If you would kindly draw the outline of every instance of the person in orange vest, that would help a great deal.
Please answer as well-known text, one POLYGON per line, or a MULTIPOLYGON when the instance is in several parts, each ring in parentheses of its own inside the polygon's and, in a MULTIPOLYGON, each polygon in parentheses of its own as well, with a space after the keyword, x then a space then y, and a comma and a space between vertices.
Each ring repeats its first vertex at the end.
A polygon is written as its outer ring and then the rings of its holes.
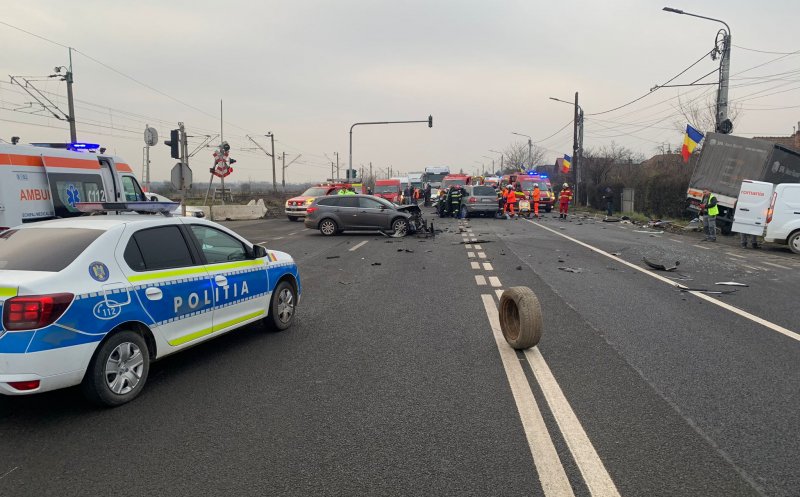
POLYGON ((538 183, 534 183, 533 188, 531 192, 531 200, 533 204, 533 210, 535 218, 539 219, 539 204, 541 196, 540 189, 538 183))
POLYGON ((504 207, 504 213, 507 219, 516 216, 515 212, 516 194, 513 187, 509 184, 506 188, 504 197, 506 201, 504 207), (508 216, 510 212, 510 217, 508 216))
POLYGON ((566 219, 568 214, 569 204, 573 197, 571 189, 567 183, 564 183, 559 196, 559 218, 566 219))

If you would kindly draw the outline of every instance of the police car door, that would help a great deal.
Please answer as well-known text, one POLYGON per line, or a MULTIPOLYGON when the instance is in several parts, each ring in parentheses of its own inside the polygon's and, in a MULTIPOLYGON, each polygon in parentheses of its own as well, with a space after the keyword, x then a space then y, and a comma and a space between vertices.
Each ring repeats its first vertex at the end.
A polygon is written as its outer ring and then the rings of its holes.
POLYGON ((188 231, 193 237, 197 245, 197 249, 205 260, 207 270, 212 282, 214 305, 213 327, 215 332, 228 330, 240 326, 244 323, 262 318, 266 315, 269 299, 270 283, 264 259, 256 259, 248 245, 239 238, 221 229, 209 225, 196 223, 186 220, 188 231))
POLYGON ((161 220, 160 225, 143 227, 138 223, 130 224, 117 250, 122 252, 122 260, 120 264, 150 320, 147 324, 151 325, 161 344, 165 342, 174 348, 200 339, 212 333, 212 313, 214 305, 211 280, 200 258, 178 218, 161 220))

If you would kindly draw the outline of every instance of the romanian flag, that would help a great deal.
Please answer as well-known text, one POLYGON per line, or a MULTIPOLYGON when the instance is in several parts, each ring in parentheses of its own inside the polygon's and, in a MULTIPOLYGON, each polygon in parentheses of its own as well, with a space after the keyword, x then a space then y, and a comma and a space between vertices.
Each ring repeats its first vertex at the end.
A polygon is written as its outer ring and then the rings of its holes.
POLYGON ((687 124, 686 132, 681 152, 684 162, 688 162, 691 155, 697 146, 704 137, 702 133, 693 128, 692 126, 687 124))
POLYGON ((565 154, 563 159, 562 162, 562 173, 566 174, 569 173, 571 166, 571 156, 565 154))

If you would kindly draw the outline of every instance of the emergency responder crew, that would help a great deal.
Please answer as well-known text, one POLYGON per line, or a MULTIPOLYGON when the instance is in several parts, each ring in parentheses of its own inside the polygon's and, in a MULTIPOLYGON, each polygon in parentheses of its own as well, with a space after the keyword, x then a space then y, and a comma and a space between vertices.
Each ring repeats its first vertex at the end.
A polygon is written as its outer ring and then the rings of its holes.
POLYGON ((344 186, 343 186, 338 190, 337 194, 340 195, 346 195, 348 191, 346 187, 344 186))
POLYGON ((461 203, 463 196, 463 192, 461 188, 457 185, 453 185, 450 192, 449 196, 450 200, 450 215, 460 218, 461 214, 461 203))
POLYGON ((569 204, 572 199, 572 191, 568 184, 564 183, 562 187, 561 191, 559 195, 559 218, 563 219, 567 219, 569 204))
POLYGON ((495 188, 498 200, 498 211, 495 218, 499 218, 505 214, 505 188, 499 185, 495 185, 495 188))
POLYGON ((437 206, 437 211, 440 217, 445 217, 446 215, 448 203, 448 191, 441 187, 438 193, 437 203, 436 208, 437 206))
POLYGON ((533 211, 535 218, 539 219, 539 214, 538 214, 541 195, 540 189, 538 183, 534 183, 533 188, 531 192, 531 201, 533 205, 533 211))
POLYGON ((504 213, 507 219, 515 216, 516 193, 513 187, 510 183, 506 188, 505 193, 505 200, 504 213))
POLYGON ((412 196, 414 204, 417 205, 420 197, 421 190, 420 188, 412 187, 413 191, 413 195, 412 196))
POLYGON ((431 184, 427 183, 425 187, 424 194, 424 206, 428 207, 431 203, 431 184))
POLYGON ((707 189, 703 189, 703 197, 700 206, 702 216, 705 223, 706 235, 705 241, 716 242, 716 217, 719 213, 719 209, 717 205, 717 200, 714 194, 707 189))

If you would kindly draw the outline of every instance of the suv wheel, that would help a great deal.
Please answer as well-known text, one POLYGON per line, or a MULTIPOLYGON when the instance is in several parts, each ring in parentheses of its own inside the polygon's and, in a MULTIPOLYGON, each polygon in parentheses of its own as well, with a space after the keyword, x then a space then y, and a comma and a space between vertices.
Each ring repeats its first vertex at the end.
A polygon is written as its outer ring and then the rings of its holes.
POLYGON ((325 236, 332 236, 337 233, 338 229, 336 222, 331 219, 327 218, 320 221, 319 225, 319 229, 321 233, 325 236))

